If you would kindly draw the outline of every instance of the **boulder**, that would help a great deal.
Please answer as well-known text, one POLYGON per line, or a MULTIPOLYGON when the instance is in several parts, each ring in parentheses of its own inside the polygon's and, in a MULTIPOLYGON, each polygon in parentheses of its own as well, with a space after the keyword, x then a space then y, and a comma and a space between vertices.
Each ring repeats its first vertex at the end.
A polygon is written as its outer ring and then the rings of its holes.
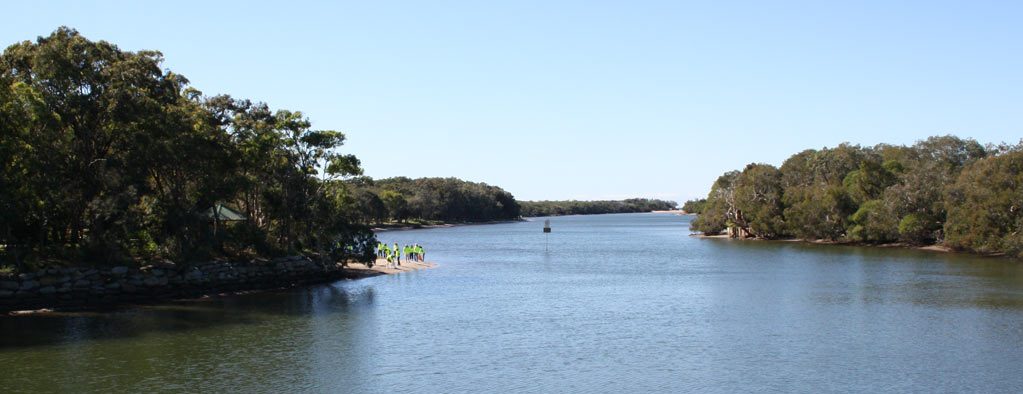
POLYGON ((38 282, 37 282, 33 280, 24 280, 20 286, 20 290, 26 291, 34 289, 38 287, 38 282))
POLYGON ((16 290, 20 288, 20 283, 16 281, 0 281, 0 290, 16 290))
POLYGON ((47 286, 55 284, 60 282, 59 278, 52 276, 45 276, 43 277, 42 277, 38 280, 41 286, 47 286))
POLYGON ((162 286, 167 285, 168 281, 166 277, 150 277, 152 278, 148 278, 143 282, 145 286, 153 287, 158 286, 162 286))
POLYGON ((111 270, 111 274, 119 276, 123 276, 127 274, 129 269, 125 266, 116 266, 118 267, 113 267, 111 270))

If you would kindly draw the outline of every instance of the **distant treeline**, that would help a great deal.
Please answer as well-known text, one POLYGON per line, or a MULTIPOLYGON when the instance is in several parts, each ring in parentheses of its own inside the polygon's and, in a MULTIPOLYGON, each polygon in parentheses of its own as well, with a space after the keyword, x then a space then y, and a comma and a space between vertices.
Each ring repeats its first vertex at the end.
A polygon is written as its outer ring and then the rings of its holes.
POLYGON ((499 187, 452 178, 426 178, 412 179, 405 177, 399 177, 376 180, 366 177, 358 177, 347 182, 355 211, 360 213, 360 220, 365 223, 381 223, 391 221, 400 223, 432 221, 437 222, 483 222, 516 219, 520 217, 520 207, 512 195, 499 187))
POLYGON ((984 146, 974 140, 948 136, 927 138, 911 146, 879 145, 871 147, 844 144, 831 148, 805 150, 790 157, 779 168, 766 164, 749 164, 741 171, 731 171, 721 175, 713 185, 700 215, 692 224, 692 230, 713 234, 731 228, 733 233, 768 239, 793 237, 805 239, 841 240, 874 243, 941 244, 955 249, 984 253, 1003 253, 1014 256, 1023 256, 1023 144, 984 146))
POLYGON ((668 210, 673 209, 678 205, 675 201, 636 198, 630 199, 613 201, 609 200, 601 201, 519 201, 522 216, 530 217, 545 216, 574 215, 620 213, 650 212, 657 210, 668 210))
POLYGON ((707 203, 707 199, 695 199, 693 200, 689 200, 684 203, 681 209, 687 213, 693 214, 697 214, 702 213, 707 203))

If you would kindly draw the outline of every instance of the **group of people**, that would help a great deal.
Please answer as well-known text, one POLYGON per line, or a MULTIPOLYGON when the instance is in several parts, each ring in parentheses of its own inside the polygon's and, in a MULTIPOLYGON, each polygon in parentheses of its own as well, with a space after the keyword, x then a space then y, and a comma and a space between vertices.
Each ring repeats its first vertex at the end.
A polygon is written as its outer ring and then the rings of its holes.
POLYGON ((421 262, 425 261, 425 250, 420 244, 412 244, 399 247, 399 243, 394 243, 392 247, 384 243, 380 242, 377 247, 377 257, 386 259, 387 263, 387 268, 395 268, 400 267, 403 255, 406 261, 410 261, 421 262))

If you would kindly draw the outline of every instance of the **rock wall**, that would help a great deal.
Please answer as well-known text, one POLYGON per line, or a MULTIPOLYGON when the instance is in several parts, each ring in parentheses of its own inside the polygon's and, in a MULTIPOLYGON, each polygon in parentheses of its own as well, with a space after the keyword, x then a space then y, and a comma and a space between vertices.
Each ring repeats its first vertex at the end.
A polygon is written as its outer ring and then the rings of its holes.
POLYGON ((339 264, 318 263, 304 257, 294 256, 267 260, 255 260, 248 262, 210 262, 180 266, 168 261, 139 268, 121 266, 101 269, 93 268, 54 268, 32 273, 25 273, 12 277, 0 277, 0 312, 46 308, 57 309, 73 309, 94 308, 119 304, 142 303, 181 298, 193 298, 210 294, 289 287, 306 284, 319 283, 365 275, 344 268, 339 264))

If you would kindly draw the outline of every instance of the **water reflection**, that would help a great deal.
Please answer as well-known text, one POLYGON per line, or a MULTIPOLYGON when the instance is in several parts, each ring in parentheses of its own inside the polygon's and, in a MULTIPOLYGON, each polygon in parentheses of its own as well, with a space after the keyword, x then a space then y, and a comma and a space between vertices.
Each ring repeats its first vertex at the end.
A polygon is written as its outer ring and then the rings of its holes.
POLYGON ((42 315, 0 319, 0 387, 17 387, 26 391, 104 391, 324 392, 553 391, 558 392, 713 391, 736 392, 785 391, 952 391, 1019 392, 1023 384, 1023 267, 1009 260, 901 249, 697 239, 687 236, 687 219, 664 214, 558 218, 546 253, 541 222, 385 233, 384 242, 422 243, 441 265, 438 269, 293 290, 117 310, 110 313, 42 315))
POLYGON ((153 333, 169 333, 216 329, 226 326, 260 324, 269 316, 278 315, 303 316, 313 314, 344 313, 355 308, 371 309, 374 302, 374 291, 372 287, 321 285, 308 288, 254 293, 233 296, 215 297, 199 300, 178 301, 160 305, 126 307, 92 312, 60 312, 0 317, 0 348, 40 346, 59 344, 72 344, 79 341, 118 340, 149 335, 153 333))

